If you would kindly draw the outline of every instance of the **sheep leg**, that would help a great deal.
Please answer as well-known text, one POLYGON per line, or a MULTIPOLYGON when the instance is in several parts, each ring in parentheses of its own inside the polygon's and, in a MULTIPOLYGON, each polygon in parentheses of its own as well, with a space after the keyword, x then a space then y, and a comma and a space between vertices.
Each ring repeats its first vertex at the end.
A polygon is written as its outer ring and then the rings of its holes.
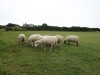
POLYGON ((20 38, 19 40, 19 44, 21 47, 20 38))
POLYGON ((70 41, 68 41, 69 43, 70 45, 70 41))
POLYGON ((56 46, 58 45, 53 45, 53 46, 55 49, 56 52, 56 46))
POLYGON ((18 44, 21 46, 21 43, 18 44))
POLYGON ((33 42, 31 40, 31 44, 33 48, 33 42))
POLYGON ((46 47, 44 45, 44 51, 46 51, 46 47))
POLYGON ((51 47, 50 52, 52 51, 53 45, 51 43, 51 47))
POLYGON ((65 45, 66 43, 66 41, 64 40, 65 45))
POLYGON ((45 51, 46 50, 46 46, 44 45, 43 44, 44 50, 45 51))
POLYGON ((22 42, 20 42, 19 45, 22 46, 22 42))
POLYGON ((76 43, 78 47, 78 42, 76 42, 76 43))

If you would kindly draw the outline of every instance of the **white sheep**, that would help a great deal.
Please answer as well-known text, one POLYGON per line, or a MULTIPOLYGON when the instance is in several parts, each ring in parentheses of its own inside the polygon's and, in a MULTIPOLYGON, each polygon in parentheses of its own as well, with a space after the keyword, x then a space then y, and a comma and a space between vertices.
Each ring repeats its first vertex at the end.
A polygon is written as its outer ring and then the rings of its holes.
POLYGON ((41 40, 40 38, 40 40, 36 41, 34 46, 37 47, 42 45, 44 48, 44 52, 46 49, 46 45, 50 45, 51 49, 50 47, 50 51, 52 51, 52 48, 55 47, 56 47, 57 43, 57 38, 54 36, 43 36, 41 40))
POLYGON ((63 36, 59 35, 55 35, 56 39, 57 37, 57 42, 58 44, 62 44, 63 42, 63 38, 64 40, 63 36))
POLYGON ((24 44, 26 40, 26 38, 25 34, 20 34, 18 37, 19 44, 20 46, 24 44))
POLYGON ((30 35, 28 39, 28 43, 31 43, 32 47, 33 47, 35 41, 40 40, 42 37, 42 35, 38 34, 32 34, 34 35, 30 35))
POLYGON ((79 37, 75 35, 71 35, 67 36, 64 40, 64 44, 65 43, 69 42, 70 45, 70 42, 76 42, 77 46, 79 45, 79 37))

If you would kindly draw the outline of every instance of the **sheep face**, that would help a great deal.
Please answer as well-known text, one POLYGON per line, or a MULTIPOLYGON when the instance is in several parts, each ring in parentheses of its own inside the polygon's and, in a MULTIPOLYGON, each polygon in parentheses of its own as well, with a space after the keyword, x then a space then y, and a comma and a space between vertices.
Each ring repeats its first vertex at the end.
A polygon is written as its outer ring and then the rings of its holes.
POLYGON ((35 42, 34 46, 37 47, 39 47, 39 45, 40 47, 39 42, 35 42))
POLYGON ((23 42, 25 42, 24 36, 21 40, 23 42))

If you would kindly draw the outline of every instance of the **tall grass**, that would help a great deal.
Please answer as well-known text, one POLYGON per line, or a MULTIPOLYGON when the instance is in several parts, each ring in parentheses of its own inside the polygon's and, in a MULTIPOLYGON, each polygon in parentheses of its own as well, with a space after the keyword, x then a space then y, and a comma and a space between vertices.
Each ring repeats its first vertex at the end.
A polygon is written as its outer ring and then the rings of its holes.
POLYGON ((0 30, 0 75, 99 75, 100 73, 100 32, 63 32, 57 31, 59 32, 53 31, 12 31, 6 32, 2 30, 0 30), (73 43, 71 45, 61 44, 63 45, 59 46, 51 52, 50 51, 49 49, 45 51, 44 52, 43 48, 38 47, 40 48, 31 47, 30 45, 20 46, 18 44, 18 35, 21 33, 23 33, 28 37, 32 34, 50 35, 56 35, 58 34, 63 36, 64 37, 68 36, 66 35, 74 34, 79 36, 80 38, 80 42, 79 46, 75 46, 77 45, 73 43))

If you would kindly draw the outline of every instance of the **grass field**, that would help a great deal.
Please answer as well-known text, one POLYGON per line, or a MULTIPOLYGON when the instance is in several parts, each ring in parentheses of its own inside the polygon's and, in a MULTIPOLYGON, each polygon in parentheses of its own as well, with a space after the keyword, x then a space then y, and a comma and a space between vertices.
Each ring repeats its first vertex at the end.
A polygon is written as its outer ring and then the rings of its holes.
POLYGON ((11 31, 5 32, 4 30, 0 30, 0 75, 100 75, 100 32, 67 32, 55 31, 11 31), (61 44, 63 45, 59 46, 51 52, 50 51, 49 49, 45 51, 44 52, 43 48, 35 48, 28 45, 24 46, 19 46, 18 43, 18 36, 20 33, 24 33, 28 38, 29 35, 37 33, 43 35, 55 35, 59 34, 63 36, 64 37, 70 34, 74 34, 79 36, 80 38, 80 42, 79 46, 75 46, 77 45, 73 43, 71 45, 61 44))

